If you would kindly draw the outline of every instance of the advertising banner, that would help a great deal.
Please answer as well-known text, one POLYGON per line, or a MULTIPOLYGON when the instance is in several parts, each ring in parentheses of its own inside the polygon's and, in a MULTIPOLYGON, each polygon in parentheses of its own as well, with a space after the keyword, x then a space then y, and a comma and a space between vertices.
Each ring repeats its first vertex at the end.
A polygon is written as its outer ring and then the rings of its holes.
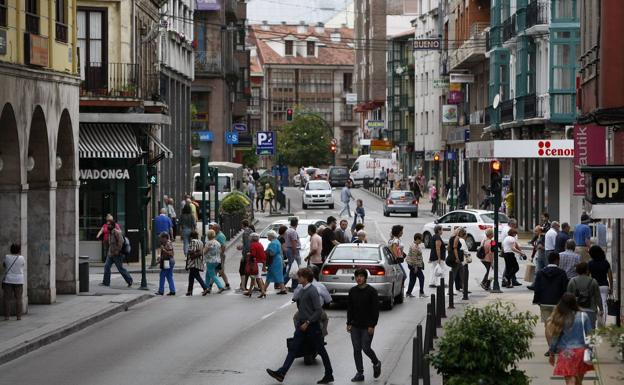
POLYGON ((606 131, 605 127, 594 125, 574 125, 574 189, 573 194, 576 196, 584 196, 586 191, 584 175, 579 168, 590 165, 601 165, 605 164, 606 158, 606 131))

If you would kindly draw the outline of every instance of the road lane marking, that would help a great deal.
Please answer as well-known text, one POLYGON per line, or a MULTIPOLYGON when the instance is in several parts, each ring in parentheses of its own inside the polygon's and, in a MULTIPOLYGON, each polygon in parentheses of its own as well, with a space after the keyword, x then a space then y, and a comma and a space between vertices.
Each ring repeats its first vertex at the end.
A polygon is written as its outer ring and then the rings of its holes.
POLYGON ((261 320, 265 320, 266 319, 272 315, 275 314, 275 311, 272 312, 267 314, 261 317, 261 320))
POLYGON ((285 308, 292 304, 293 302, 291 301, 289 301, 285 303, 278 308, 282 309, 285 308))

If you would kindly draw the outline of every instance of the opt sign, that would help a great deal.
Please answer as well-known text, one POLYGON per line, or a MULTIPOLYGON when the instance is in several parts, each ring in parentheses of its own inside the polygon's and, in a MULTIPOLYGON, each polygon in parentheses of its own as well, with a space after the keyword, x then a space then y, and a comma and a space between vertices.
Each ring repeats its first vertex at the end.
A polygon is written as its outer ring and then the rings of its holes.
POLYGON ((275 155, 275 132, 271 131, 261 131, 256 133, 256 151, 257 155, 275 155))

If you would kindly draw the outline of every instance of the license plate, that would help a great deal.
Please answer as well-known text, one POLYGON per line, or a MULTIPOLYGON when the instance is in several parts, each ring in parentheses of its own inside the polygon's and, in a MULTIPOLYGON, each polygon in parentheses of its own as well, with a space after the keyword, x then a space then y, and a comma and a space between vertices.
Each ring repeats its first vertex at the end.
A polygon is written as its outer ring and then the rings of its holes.
POLYGON ((356 269, 340 269, 340 274, 350 275, 354 274, 355 270, 356 269))

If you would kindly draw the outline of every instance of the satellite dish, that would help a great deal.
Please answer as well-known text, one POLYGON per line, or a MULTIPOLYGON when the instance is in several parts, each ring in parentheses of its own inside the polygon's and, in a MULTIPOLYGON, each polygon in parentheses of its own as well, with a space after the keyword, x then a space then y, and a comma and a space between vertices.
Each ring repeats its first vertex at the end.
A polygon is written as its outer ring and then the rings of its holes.
POLYGON ((497 94, 494 96, 493 103, 493 108, 496 109, 497 109, 500 103, 500 96, 501 95, 497 94))

